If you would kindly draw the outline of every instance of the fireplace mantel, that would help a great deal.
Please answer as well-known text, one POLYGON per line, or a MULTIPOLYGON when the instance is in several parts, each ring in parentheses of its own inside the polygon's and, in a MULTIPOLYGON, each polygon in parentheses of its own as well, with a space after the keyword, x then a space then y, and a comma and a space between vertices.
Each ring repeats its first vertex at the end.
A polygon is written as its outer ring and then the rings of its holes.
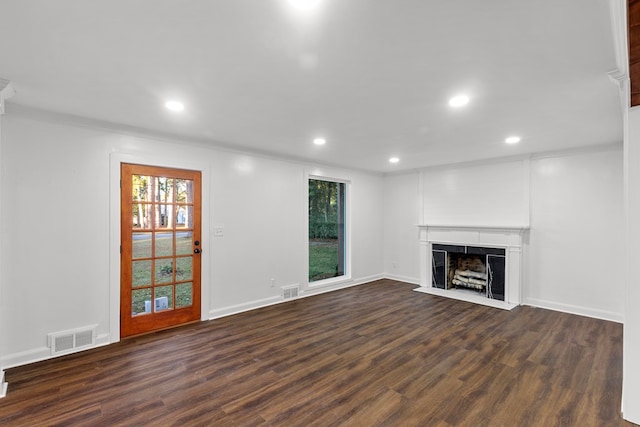
POLYGON ((446 229, 473 230, 477 231, 488 230, 516 231, 523 232, 528 231, 530 227, 527 225, 459 225, 437 224, 419 224, 417 228, 424 229, 446 229))
POLYGON ((511 309, 521 304, 522 269, 523 259, 522 252, 529 229, 529 225, 459 225, 437 224, 418 224, 420 243, 420 287, 415 290, 424 293, 458 299, 504 309, 511 309), (472 295, 451 290, 440 289, 432 287, 432 271, 430 267, 432 262, 432 244, 447 244, 484 247, 505 249, 506 258, 505 285, 505 301, 492 300, 478 295, 472 295))

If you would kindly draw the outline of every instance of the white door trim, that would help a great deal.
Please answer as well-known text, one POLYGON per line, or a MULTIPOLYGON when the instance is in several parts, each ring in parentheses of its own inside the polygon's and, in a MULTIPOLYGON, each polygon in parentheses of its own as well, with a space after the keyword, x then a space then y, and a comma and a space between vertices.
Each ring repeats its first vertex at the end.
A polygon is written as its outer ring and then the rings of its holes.
POLYGON ((114 152, 110 154, 109 223, 109 239, 110 243, 109 252, 109 341, 112 343, 120 341, 120 226, 120 167, 122 163, 129 163, 162 167, 194 170, 202 172, 202 207, 201 224, 202 238, 201 281, 201 320, 207 320, 209 316, 209 287, 211 258, 210 243, 211 239, 210 230, 210 164, 205 161, 199 162, 177 159, 173 156, 162 156, 155 153, 128 153, 114 152))

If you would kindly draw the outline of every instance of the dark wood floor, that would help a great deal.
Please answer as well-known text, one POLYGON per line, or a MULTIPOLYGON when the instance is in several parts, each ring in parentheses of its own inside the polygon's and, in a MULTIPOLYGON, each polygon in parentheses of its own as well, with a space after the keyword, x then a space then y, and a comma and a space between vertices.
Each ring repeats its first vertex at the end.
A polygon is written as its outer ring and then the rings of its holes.
POLYGON ((135 338, 82 353, 8 370, 9 395, 0 401, 0 426, 78 425, 185 426, 213 425, 332 426, 632 426, 621 419, 622 328, 620 324, 528 307, 519 307, 510 312, 413 292, 415 286, 389 280, 382 280, 366 285, 299 300, 246 313, 135 338))

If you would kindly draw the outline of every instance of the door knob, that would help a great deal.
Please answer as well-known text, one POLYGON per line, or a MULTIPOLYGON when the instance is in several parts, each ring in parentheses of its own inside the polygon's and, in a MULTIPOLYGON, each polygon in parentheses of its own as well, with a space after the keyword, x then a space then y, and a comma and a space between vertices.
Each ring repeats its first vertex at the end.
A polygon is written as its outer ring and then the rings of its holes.
POLYGON ((195 248, 197 249, 194 249, 194 253, 197 254, 201 253, 201 250, 199 248, 195 248))

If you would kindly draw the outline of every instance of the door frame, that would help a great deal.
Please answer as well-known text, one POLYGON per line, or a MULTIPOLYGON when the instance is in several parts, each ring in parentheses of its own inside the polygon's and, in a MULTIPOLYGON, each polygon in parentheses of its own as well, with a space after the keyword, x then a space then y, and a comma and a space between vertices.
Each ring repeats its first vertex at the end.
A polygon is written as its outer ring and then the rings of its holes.
POLYGON ((186 169, 202 172, 201 214, 201 235, 202 245, 201 268, 201 311, 200 320, 208 320, 210 311, 209 298, 210 294, 209 290, 211 254, 209 209, 210 203, 210 163, 180 159, 173 155, 170 149, 166 156, 160 156, 156 153, 150 154, 145 153, 135 154, 116 152, 110 153, 109 198, 109 343, 120 342, 120 295, 121 286, 120 282, 121 202, 120 173, 122 163, 130 163, 169 168, 186 169))

